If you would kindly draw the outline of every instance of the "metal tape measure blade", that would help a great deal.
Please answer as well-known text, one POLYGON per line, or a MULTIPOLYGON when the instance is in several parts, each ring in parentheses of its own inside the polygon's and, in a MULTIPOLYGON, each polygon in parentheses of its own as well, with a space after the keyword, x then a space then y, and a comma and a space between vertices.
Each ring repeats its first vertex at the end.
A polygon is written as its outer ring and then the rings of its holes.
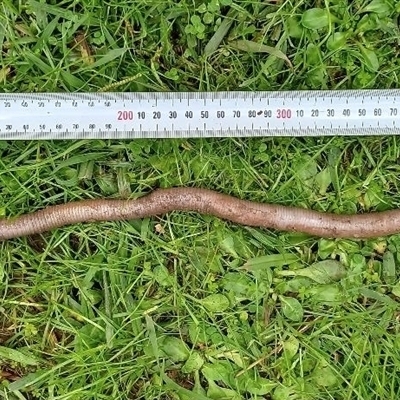
POLYGON ((138 93, 36 93, 0 94, 0 139, 12 140, 25 139, 74 139, 95 138, 114 139, 215 137, 238 136, 288 136, 377 135, 400 134, 400 110, 397 104, 400 96, 400 90, 377 90, 315 91, 251 92, 208 92, 180 93, 174 92, 138 93))

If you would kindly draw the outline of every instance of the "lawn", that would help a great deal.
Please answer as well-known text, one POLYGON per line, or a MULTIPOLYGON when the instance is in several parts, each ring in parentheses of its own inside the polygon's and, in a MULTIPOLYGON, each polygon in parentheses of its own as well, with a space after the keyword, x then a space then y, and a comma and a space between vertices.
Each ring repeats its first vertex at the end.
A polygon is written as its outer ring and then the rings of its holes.
MULTIPOLYGON (((319 399, 397 399, 400 393, 400 235, 368 240, 331 240, 291 233, 245 227, 195 213, 175 212, 155 218, 124 222, 74 225, 40 235, 0 242, 0 397, 7 400, 38 399, 192 399, 314 400, 319 399), (318 275, 318 269, 342 268, 341 274, 318 275)), ((399 4, 394 0, 269 0, 162 0, 47 0, 3 0, 0 5, 0 79, 2 92, 192 91, 398 88, 400 76, 399 4)), ((0 141, 0 215, 9 217, 76 199, 138 197, 159 187, 190 186, 209 188, 245 199, 291 205, 338 213, 354 213, 397 208, 400 203, 400 140, 396 137, 362 137, 136 140, 0 141)))

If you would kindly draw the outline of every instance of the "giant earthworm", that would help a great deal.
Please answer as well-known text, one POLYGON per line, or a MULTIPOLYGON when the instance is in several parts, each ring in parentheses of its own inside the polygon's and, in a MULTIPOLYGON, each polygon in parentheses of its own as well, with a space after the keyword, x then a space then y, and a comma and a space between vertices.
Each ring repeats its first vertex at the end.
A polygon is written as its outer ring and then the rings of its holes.
POLYGON ((103 199, 85 200, 50 206, 34 212, 11 218, 0 218, 0 240, 4 240, 41 233, 72 224, 100 221, 132 220, 161 215, 174 211, 190 211, 214 216, 241 225, 272 229, 282 231, 301 232, 318 237, 335 238, 376 238, 400 232, 400 209, 386 211, 346 215, 315 211, 303 208, 272 204, 260 203, 241 199, 211 190, 200 188, 175 187, 177 188, 158 189, 138 199, 124 200, 103 199))

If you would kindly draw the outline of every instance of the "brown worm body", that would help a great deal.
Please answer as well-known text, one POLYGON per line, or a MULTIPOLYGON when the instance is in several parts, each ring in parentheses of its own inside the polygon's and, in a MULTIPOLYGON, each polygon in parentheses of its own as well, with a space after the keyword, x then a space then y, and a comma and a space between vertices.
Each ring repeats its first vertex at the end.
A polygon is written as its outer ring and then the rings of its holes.
POLYGON ((260 203, 243 200, 207 189, 193 188, 172 188, 168 189, 159 189, 145 196, 135 200, 86 200, 48 207, 39 211, 8 219, 0 219, 0 241, 45 232, 64 226, 78 223, 100 221, 132 220, 159 215, 174 211, 192 211, 213 216, 242 225, 273 229, 282 231, 301 232, 320 237, 333 238, 375 238, 400 232, 400 210, 394 210, 364 214, 350 215, 341 215, 319 212, 300 208, 260 203))

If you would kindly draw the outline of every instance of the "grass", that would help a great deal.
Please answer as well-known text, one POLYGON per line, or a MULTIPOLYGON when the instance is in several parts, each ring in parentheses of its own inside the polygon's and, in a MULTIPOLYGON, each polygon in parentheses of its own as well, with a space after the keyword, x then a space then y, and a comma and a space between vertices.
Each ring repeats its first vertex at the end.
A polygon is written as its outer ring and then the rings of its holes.
MULTIPOLYGON (((0 243, 0 396, 5 399, 271 399, 396 399, 400 391, 399 284, 400 235, 366 241, 330 240, 237 226, 211 217, 179 212, 147 220, 73 226, 38 236, 0 243), (331 274, 335 259, 345 271, 344 277, 331 274), (316 268, 331 270, 323 283, 317 279, 316 268)), ((399 6, 393 1, 231 1, 147 0, 125 1, 3 1, 0 5, 0 77, 3 92, 34 91, 110 91, 342 89, 395 88, 399 83, 399 6)), ((400 206, 399 174, 400 144, 397 137, 287 138, 106 141, 0 141, 0 214, 13 216, 49 205, 86 198, 139 196, 157 187, 182 186, 208 187, 243 198, 342 213, 390 209, 400 206)))

